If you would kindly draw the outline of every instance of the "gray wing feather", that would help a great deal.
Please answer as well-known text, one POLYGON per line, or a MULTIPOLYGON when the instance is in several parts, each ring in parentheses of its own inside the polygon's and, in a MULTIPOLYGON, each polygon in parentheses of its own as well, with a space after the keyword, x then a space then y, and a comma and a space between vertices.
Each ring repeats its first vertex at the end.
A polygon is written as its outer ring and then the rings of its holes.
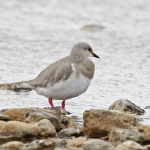
POLYGON ((32 85, 30 86, 38 87, 36 86, 41 87, 46 87, 48 83, 49 84, 53 85, 57 82, 61 80, 67 80, 71 74, 72 72, 72 67, 70 63, 61 63, 63 64, 57 63, 55 63, 49 66, 38 75, 35 79, 28 81, 28 84, 32 85))

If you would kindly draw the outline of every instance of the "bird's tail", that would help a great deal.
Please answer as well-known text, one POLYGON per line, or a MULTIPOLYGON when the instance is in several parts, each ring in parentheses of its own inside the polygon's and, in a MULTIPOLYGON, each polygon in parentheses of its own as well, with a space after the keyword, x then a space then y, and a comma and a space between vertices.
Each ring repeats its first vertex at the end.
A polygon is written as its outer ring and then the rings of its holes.
POLYGON ((0 89, 3 89, 4 91, 4 89, 16 91, 25 90, 32 90, 32 86, 27 84, 26 85, 27 81, 24 81, 22 82, 8 83, 6 83, 0 84, 0 89))

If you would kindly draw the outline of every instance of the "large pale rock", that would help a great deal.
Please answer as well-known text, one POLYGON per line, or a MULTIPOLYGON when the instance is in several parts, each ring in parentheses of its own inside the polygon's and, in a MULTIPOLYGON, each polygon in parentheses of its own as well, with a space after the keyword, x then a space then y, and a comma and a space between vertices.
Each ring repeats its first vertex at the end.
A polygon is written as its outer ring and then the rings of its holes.
POLYGON ((114 146, 110 143, 99 139, 91 139, 86 141, 82 144, 82 148, 85 150, 115 150, 114 146))
POLYGON ((115 150, 130 150, 128 149, 132 150, 130 149, 135 150, 147 150, 147 148, 139 144, 134 141, 129 141, 131 140, 127 141, 126 141, 118 145, 115 150))
POLYGON ((129 129, 136 126, 138 124, 136 118, 134 116, 127 114, 125 114, 119 111, 109 110, 92 109, 87 111, 85 111, 83 115, 84 124, 83 125, 83 131, 84 135, 87 135, 91 137, 99 137, 106 136, 112 129, 117 128, 129 129))
POLYGON ((140 108, 141 107, 137 106, 133 103, 128 100, 124 99, 120 99, 122 100, 116 100, 109 108, 109 110, 116 110, 126 113, 130 113, 139 115, 143 115, 145 112, 145 110, 140 108))
POLYGON ((19 141, 11 141, 13 142, 9 142, 5 144, 1 145, 1 149, 8 149, 13 150, 11 149, 17 150, 21 149, 19 148, 25 145, 21 142, 19 141))
POLYGON ((42 137, 55 137, 56 136, 56 132, 55 128, 51 122, 47 119, 42 119, 44 120, 41 120, 34 125, 37 126, 39 130, 38 135, 42 137))
POLYGON ((80 138, 74 138, 68 141, 67 145, 65 146, 68 147, 81 147, 83 143, 88 139, 84 138, 78 137, 80 138))
POLYGON ((13 108, 6 110, 3 114, 3 115, 7 115, 11 121, 22 121, 22 123, 25 119, 26 112, 27 112, 33 108, 28 107, 30 108, 13 108))
POLYGON ((5 121, 0 121, 0 135, 5 136, 13 136, 30 138, 35 137, 38 135, 38 128, 34 125, 29 124, 21 122, 15 121, 3 122, 5 121))
POLYGON ((57 118, 53 115, 46 112, 42 111, 31 110, 31 112, 28 112, 27 117, 25 120, 26 123, 30 123, 37 122, 43 119, 48 119, 55 127, 57 131, 60 131, 62 128, 62 126, 58 118, 57 118))
POLYGON ((82 133, 82 131, 78 129, 72 128, 68 128, 70 129, 64 129, 59 132, 58 135, 60 138, 68 137, 73 136, 80 136, 82 133))
POLYGON ((58 114, 62 114, 58 111, 45 109, 33 107, 29 107, 25 108, 17 108, 3 109, 0 111, 0 114, 5 115, 7 115, 11 121, 20 121, 24 122, 25 119, 27 115, 29 115, 30 110, 32 113, 32 110, 38 111, 42 111, 46 112, 50 114, 52 114, 57 117, 58 116, 60 115, 58 114))
POLYGON ((133 131, 126 129, 115 129, 112 131, 111 132, 109 136, 109 141, 113 143, 121 143, 128 140, 132 140, 136 142, 141 144, 142 145, 150 144, 150 136, 147 135, 142 133, 133 131))
POLYGON ((63 124, 63 129, 73 128, 77 129, 78 128, 76 123, 75 120, 75 116, 70 116, 72 117, 64 117, 61 121, 62 126, 63 124))

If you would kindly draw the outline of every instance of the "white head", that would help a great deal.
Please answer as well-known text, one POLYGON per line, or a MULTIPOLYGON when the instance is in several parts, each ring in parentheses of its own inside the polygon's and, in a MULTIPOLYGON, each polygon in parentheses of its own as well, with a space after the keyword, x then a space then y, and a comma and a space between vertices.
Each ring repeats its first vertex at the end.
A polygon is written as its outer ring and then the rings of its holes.
POLYGON ((99 56, 98 56, 93 52, 92 47, 88 44, 84 42, 79 42, 81 43, 77 43, 76 46, 75 44, 71 51, 70 56, 71 56, 76 59, 78 60, 82 59, 82 60, 89 57, 94 57, 99 58, 99 56))

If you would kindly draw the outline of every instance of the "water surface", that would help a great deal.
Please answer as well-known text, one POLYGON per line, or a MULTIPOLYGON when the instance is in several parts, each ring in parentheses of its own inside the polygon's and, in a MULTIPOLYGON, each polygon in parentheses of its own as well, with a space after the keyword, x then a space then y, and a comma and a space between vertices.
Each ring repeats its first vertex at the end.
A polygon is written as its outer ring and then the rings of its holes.
MULTIPOLYGON (((88 90, 83 94, 78 97, 66 101, 66 109, 74 115, 81 117, 83 112, 88 109, 107 109, 114 101, 122 98, 130 100, 142 108, 150 105, 150 32, 150 16, 150 0, 125 0, 127 1, 119 0, 91 0, 82 0, 78 1, 60 0, 38 0, 34 1, 26 0, 2 0, 0 7, 0 83, 9 82, 7 83, 33 79, 44 69, 50 64, 63 57, 69 55, 71 49, 73 45, 81 41, 89 43, 92 46, 95 53, 100 56, 100 59, 92 58, 96 66, 95 75, 88 90), (104 29, 95 31, 84 31, 80 29, 84 26, 89 24, 94 24, 104 26, 104 29)), ((26 92, 17 92, 0 90, 0 109, 8 108, 27 107, 45 107, 49 106, 48 99, 38 94, 34 91, 26 92)), ((150 124, 150 110, 147 109, 145 114, 142 118, 144 123, 150 124)), ((54 101, 54 105, 59 106, 61 105, 61 101, 54 101)))

